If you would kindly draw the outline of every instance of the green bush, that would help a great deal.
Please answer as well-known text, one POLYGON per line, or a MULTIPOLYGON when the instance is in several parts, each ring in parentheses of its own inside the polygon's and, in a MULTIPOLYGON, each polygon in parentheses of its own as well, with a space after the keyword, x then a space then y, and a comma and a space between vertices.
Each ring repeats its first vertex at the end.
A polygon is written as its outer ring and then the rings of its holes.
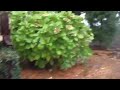
POLYGON ((0 79, 19 79, 20 77, 20 72, 21 70, 19 64, 19 57, 16 53, 15 51, 10 48, 2 48, 4 47, 0 48, 0 79))
POLYGON ((89 49, 89 44, 93 39, 93 37, 92 30, 83 23, 83 18, 74 14, 71 12, 70 11, 68 12, 63 11, 58 13, 59 12, 47 11, 33 11, 29 12, 21 11, 20 12, 16 11, 18 12, 13 12, 10 14, 11 28, 12 41, 15 47, 23 59, 27 59, 31 61, 35 61, 35 66, 36 64, 39 68, 43 68, 47 65, 50 64, 51 66, 56 65, 56 64, 60 66, 61 69, 66 69, 71 67, 76 64, 76 63, 79 57, 81 62, 86 61, 88 56, 89 57, 92 53, 90 47, 89 49))

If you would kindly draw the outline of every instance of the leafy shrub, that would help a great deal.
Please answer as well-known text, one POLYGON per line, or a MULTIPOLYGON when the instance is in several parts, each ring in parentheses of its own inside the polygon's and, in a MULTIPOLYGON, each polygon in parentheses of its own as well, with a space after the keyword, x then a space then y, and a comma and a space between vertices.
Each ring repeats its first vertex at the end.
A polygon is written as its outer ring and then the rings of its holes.
POLYGON ((74 14, 71 12, 67 12, 63 11, 58 13, 59 12, 41 11, 34 11, 28 12, 23 11, 19 12, 18 11, 16 12, 12 12, 10 15, 11 27, 12 41, 15 47, 21 56, 22 57, 25 59, 29 59, 31 61, 35 61, 35 65, 36 65, 40 68, 44 68, 45 66, 49 64, 52 65, 59 65, 61 69, 66 69, 71 67, 76 64, 76 63, 79 57, 80 58, 82 59, 79 61, 86 61, 88 56, 89 57, 92 53, 90 47, 89 49, 89 44, 93 39, 93 35, 91 29, 85 25, 82 21, 83 21, 83 18, 74 14))
POLYGON ((20 70, 21 70, 19 66, 19 57, 14 50, 13 50, 9 48, 3 48, 3 46, 0 50, 0 79, 19 79, 20 77, 20 70))

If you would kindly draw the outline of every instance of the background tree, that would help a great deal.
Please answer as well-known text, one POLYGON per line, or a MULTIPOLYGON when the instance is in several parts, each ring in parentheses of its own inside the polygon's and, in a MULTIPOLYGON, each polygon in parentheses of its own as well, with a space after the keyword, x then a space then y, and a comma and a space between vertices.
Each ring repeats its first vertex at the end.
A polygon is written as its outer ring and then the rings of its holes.
POLYGON ((94 41, 99 41, 100 44, 105 47, 111 44, 111 42, 115 34, 116 30, 116 25, 119 19, 118 18, 120 17, 116 17, 116 16, 118 12, 119 11, 86 11, 86 20, 87 18, 89 25, 90 23, 90 27, 93 29, 94 37, 95 37, 94 41))

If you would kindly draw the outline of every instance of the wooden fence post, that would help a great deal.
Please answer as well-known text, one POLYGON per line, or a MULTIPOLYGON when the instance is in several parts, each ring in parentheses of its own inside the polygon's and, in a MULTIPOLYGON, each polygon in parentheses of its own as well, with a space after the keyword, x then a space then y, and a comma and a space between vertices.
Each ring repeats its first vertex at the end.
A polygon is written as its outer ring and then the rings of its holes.
POLYGON ((11 45, 10 34, 9 24, 9 20, 8 13, 7 12, 3 12, 0 16, 1 26, 0 24, 1 28, 1 35, 3 35, 3 43, 6 47, 7 46, 11 45))

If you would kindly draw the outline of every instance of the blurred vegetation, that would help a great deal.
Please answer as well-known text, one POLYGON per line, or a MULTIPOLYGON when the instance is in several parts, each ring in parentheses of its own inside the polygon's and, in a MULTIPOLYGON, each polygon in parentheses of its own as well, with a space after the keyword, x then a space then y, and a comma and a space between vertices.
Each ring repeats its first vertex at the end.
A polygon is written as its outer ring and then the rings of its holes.
POLYGON ((15 50, 14 50, 11 48, 4 47, 0 47, 0 79, 19 79, 20 77, 21 67, 20 69, 19 62, 19 57, 15 50))

